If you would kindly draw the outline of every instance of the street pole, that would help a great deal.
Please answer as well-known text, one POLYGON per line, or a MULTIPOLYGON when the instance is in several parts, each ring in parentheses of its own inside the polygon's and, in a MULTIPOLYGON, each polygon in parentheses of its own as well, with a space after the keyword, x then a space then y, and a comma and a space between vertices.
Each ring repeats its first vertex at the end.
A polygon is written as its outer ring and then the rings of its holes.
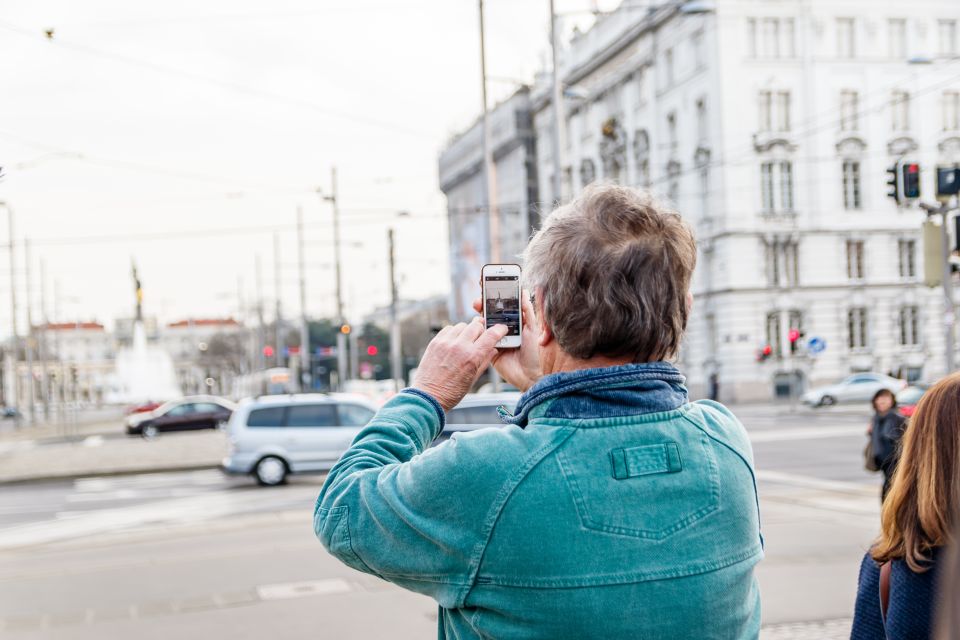
POLYGON ((554 125, 553 130, 553 148, 554 152, 553 199, 555 204, 559 204, 563 200, 562 188, 563 182, 562 178, 564 141, 564 124, 563 94, 558 61, 558 44, 557 23, 558 18, 555 11, 554 0, 550 0, 551 38, 552 73, 552 93, 554 125))
POLYGON ((342 274, 340 239, 340 228, 338 198, 337 193, 337 171, 335 165, 331 170, 331 191, 329 195, 323 195, 322 189, 317 189, 322 199, 332 204, 333 222, 333 232, 336 290, 337 346, 337 382, 338 390, 343 390, 344 382, 349 377, 347 371, 347 337, 341 329, 346 324, 343 311, 342 274))
POLYGON ((488 220, 488 241, 490 245, 489 257, 491 263, 499 263, 500 259, 499 244, 499 219, 496 190, 496 169, 494 161, 492 145, 492 132, 489 121, 489 114, 487 92, 487 81, 483 0, 478 0, 479 10, 481 77, 482 112, 483 146, 483 177, 485 185, 488 220))
POLYGON ((394 382, 395 391, 399 392, 401 388, 403 375, 402 368, 401 331, 398 316, 398 307, 397 284, 395 269, 395 231, 392 227, 388 229, 388 254, 391 297, 390 308, 390 346, 391 376, 394 382))
POLYGON ((282 325, 281 290, 280 247, 279 234, 274 232, 274 265, 275 287, 275 347, 274 354, 276 367, 281 367, 283 362, 282 357, 283 344, 282 325))
POLYGON ((30 424, 36 424, 36 391, 34 371, 34 364, 32 340, 33 336, 32 297, 32 290, 31 263, 32 259, 30 241, 25 238, 24 249, 26 288, 26 303, 27 331, 25 341, 25 348, 28 376, 28 391, 30 424))
POLYGON ((310 388, 310 383, 312 371, 310 365, 310 354, 309 327, 307 318, 306 301, 305 258, 303 218, 302 208, 298 206, 297 217, 299 292, 301 315, 300 340, 300 383, 299 388, 303 391, 310 388))
POLYGON ((943 291, 944 311, 945 343, 945 356, 946 374, 952 373, 955 369, 955 335, 956 317, 954 305, 952 278, 952 269, 950 261, 949 220, 949 212, 956 207, 949 206, 945 201, 936 206, 920 202, 920 207, 929 215, 940 215, 942 224, 941 234, 942 269, 941 282, 943 291))
POLYGON ((258 332, 256 361, 258 365, 256 370, 261 371, 266 370, 266 357, 263 350, 266 344, 266 328, 264 318, 264 310, 262 280, 262 265, 261 256, 258 252, 255 257, 256 296, 257 298, 258 332))
POLYGON ((16 267, 14 233, 14 213, 11 207, 4 202, 8 215, 8 230, 9 240, 8 245, 9 257, 11 313, 12 347, 13 377, 14 387, 14 406, 19 409, 20 405, 21 387, 20 373, 18 369, 19 347, 19 339, 17 323, 17 316, 18 312, 16 292, 16 267))
POLYGON ((43 328, 40 333, 40 357, 42 364, 42 390, 44 420, 49 423, 50 417, 50 396, 51 390, 50 377, 48 368, 49 352, 47 338, 48 340, 49 319, 47 301, 47 283, 46 262, 41 257, 40 266, 41 292, 41 320, 43 324, 43 328))

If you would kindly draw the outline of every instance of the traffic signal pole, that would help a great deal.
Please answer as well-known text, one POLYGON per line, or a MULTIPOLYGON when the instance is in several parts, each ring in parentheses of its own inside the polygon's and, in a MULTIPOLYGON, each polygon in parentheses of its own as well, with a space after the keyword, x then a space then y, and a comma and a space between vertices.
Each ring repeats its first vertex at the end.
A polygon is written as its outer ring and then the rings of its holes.
POLYGON ((945 201, 936 206, 921 202, 920 207, 926 211, 929 216, 940 215, 942 223, 941 243, 943 272, 941 277, 944 301, 945 351, 946 374, 952 373, 955 369, 955 336, 956 316, 954 304, 952 280, 952 269, 950 261, 950 243, 948 229, 950 211, 955 210, 957 206, 949 206, 945 201))

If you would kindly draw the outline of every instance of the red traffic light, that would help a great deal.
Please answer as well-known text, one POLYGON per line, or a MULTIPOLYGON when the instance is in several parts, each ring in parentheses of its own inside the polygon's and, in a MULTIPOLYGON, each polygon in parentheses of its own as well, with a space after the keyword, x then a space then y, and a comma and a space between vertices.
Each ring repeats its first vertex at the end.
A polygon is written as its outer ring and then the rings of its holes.
POLYGON ((771 345, 767 344, 763 346, 762 353, 765 356, 770 356, 772 353, 772 349, 771 345))
POLYGON ((377 346, 373 345, 369 345, 366 350, 368 356, 375 356, 378 354, 378 350, 377 346))
POLYGON ((267 357, 271 357, 275 354, 273 346, 267 345, 263 347, 263 355, 267 357))
POLYGON ((906 171, 911 174, 920 172, 919 171, 919 164, 915 163, 910 163, 906 165, 906 171))
POLYGON ((793 328, 788 331, 788 339, 791 343, 795 342, 799 339, 800 335, 800 330, 793 328))

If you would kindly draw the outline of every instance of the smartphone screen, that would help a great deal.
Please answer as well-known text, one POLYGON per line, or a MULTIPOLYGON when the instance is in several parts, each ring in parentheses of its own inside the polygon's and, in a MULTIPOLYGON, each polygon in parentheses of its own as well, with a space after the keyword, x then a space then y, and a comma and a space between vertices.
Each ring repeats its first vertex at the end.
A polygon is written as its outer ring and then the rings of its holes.
POLYGON ((520 336, 520 290, 519 275, 508 274, 506 275, 484 275, 484 299, 486 323, 487 328, 500 324, 506 325, 509 330, 506 336, 520 336))

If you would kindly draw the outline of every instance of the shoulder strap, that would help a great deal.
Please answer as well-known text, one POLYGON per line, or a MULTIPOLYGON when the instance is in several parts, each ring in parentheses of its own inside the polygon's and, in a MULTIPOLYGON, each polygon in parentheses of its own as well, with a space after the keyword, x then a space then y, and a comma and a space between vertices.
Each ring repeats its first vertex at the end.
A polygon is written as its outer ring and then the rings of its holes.
POLYGON ((886 622, 890 593, 890 585, 892 561, 888 561, 882 564, 880 568, 879 588, 880 592, 881 615, 884 622, 886 622))

